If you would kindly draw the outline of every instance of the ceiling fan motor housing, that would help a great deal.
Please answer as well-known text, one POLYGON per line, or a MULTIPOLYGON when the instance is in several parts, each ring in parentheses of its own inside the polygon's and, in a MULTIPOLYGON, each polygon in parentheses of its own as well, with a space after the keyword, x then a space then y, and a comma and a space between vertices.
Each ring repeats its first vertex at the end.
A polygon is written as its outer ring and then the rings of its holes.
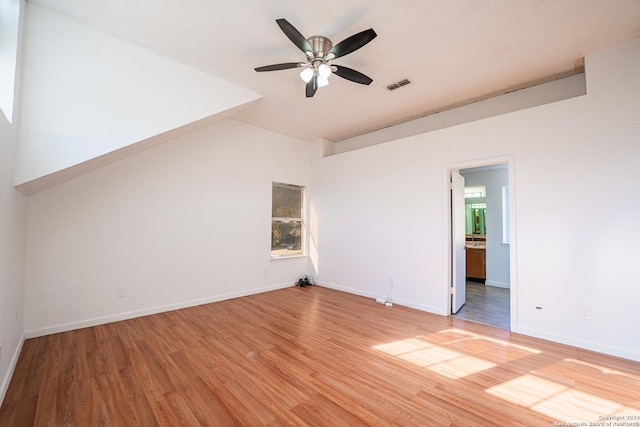
POLYGON ((331 40, 323 36, 312 36, 307 39, 313 50, 313 59, 323 58, 326 54, 333 46, 331 40))

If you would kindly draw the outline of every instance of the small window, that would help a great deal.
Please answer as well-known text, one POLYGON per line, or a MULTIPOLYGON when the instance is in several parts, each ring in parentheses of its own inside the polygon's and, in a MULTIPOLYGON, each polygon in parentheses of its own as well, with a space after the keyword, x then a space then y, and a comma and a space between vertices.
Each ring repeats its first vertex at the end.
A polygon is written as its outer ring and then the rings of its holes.
POLYGON ((18 51, 18 39, 21 2, 0 0, 0 108, 1 114, 4 114, 9 123, 13 123, 13 117, 14 97, 18 51))
POLYGON ((502 186, 502 222, 503 234, 502 232, 503 240, 503 244, 510 244, 510 211, 509 204, 510 206, 509 186, 502 186))
POLYGON ((481 198, 485 198, 486 196, 486 186, 484 185, 480 185, 476 186, 466 186, 464 189, 464 195, 465 199, 481 198))
POLYGON ((304 232, 305 228, 303 218, 304 187, 293 185, 273 182, 272 187, 272 223, 271 246, 271 258, 277 258, 295 256, 304 254, 304 232))

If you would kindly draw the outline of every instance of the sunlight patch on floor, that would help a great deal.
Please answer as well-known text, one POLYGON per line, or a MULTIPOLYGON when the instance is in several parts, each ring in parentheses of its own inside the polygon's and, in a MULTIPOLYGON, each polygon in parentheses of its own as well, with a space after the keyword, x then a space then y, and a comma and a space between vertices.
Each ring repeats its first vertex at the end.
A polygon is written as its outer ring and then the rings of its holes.
POLYGON ((440 346, 434 346, 426 349, 418 350, 399 355, 397 356, 404 360, 411 362, 420 367, 427 367, 463 356, 462 354, 455 351, 452 351, 440 346))
MULTIPOLYGON (((537 369, 486 389, 486 393, 515 405, 526 407, 541 414, 562 422, 587 422, 599 423, 604 419, 621 415, 640 416, 640 407, 635 407, 638 402, 631 396, 622 396, 618 398, 610 393, 598 393, 591 390, 585 391, 586 384, 576 384, 573 376, 562 374, 568 370, 578 369, 595 371, 586 374, 588 379, 595 375, 590 386, 594 386, 599 382, 606 382, 606 378, 596 375, 610 375, 625 376, 633 386, 640 380, 640 376, 616 370, 588 362, 569 358, 550 360, 546 363, 544 356, 537 369)), ((373 346, 377 350, 431 371, 451 379, 460 379, 483 371, 487 371, 501 364, 507 366, 512 361, 530 356, 541 355, 541 350, 454 328, 426 335, 422 335, 373 346)))
POLYGON ((491 351, 493 356, 498 352, 505 354, 500 358, 511 360, 533 354, 539 353, 540 351, 523 346, 509 343, 496 339, 487 337, 459 329, 447 329, 434 334, 418 336, 374 346, 373 348, 432 371, 452 379, 457 379, 496 367, 496 363, 481 358, 481 353, 491 351), (473 352, 474 356, 468 355, 473 352))
POLYGON ((453 379, 459 379, 497 366, 496 364, 483 359, 478 358, 471 356, 464 356, 439 364, 428 367, 428 369, 446 377, 453 379))
POLYGON ((636 374, 636 375, 605 367, 592 363, 570 358, 564 358, 563 362, 574 364, 579 366, 586 367, 596 370, 606 375, 613 375, 622 376, 630 379, 636 381, 640 381, 640 373, 636 374))
POLYGON ((409 338, 397 341, 385 344, 374 346, 375 349, 379 350, 391 355, 397 356, 414 352, 418 351, 434 346, 434 345, 424 340, 417 338, 409 338))
POLYGON ((509 402, 523 406, 530 407, 558 394, 568 389, 568 388, 554 382, 532 375, 525 375, 487 389, 486 392, 509 402))
POLYGON ((487 389, 487 393, 512 403, 529 408, 557 420, 577 422, 594 422, 601 421, 603 416, 608 416, 620 414, 634 414, 633 409, 620 403, 588 393, 570 388, 535 375, 527 374, 487 389))

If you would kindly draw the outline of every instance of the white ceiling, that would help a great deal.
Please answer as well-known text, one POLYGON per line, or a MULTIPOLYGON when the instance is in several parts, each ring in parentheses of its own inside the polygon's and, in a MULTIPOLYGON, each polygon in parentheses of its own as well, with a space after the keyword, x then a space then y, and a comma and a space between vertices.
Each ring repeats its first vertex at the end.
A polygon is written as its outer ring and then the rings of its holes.
POLYGON ((458 104, 572 73, 577 60, 588 54, 623 41, 640 37, 640 0, 634 0, 365 0, 322 0, 317 2, 290 0, 29 0, 34 3, 63 13, 113 35, 262 94, 264 98, 235 115, 236 119, 308 141, 323 137, 336 141, 458 104), (305 36, 324 35, 336 43, 362 30, 373 28, 379 36, 361 49, 334 62, 360 71, 374 79, 370 86, 360 85, 332 75, 329 86, 319 89, 314 98, 307 99, 297 69, 263 73, 253 71, 256 66, 304 60, 304 54, 291 43, 275 23, 276 18, 285 18, 305 36), (413 84, 388 92, 386 85, 408 77, 413 84))

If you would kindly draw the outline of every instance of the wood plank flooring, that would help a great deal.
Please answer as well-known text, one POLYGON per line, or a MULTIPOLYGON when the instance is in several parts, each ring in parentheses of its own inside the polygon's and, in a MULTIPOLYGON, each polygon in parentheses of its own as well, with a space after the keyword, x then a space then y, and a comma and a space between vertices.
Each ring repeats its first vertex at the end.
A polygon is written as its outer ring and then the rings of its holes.
POLYGON ((456 318, 433 315, 401 306, 384 307, 369 299, 316 286, 287 289, 27 340, 0 412, 0 426, 150 426, 265 425, 356 426, 360 425, 445 426, 553 426, 555 422, 596 422, 607 416, 640 417, 640 363, 625 360, 532 338, 456 318))
POLYGON ((510 290, 506 288, 502 288, 491 286, 486 286, 485 283, 466 280, 466 302, 460 310, 454 316, 458 318, 477 322, 506 329, 510 329, 510 290))

